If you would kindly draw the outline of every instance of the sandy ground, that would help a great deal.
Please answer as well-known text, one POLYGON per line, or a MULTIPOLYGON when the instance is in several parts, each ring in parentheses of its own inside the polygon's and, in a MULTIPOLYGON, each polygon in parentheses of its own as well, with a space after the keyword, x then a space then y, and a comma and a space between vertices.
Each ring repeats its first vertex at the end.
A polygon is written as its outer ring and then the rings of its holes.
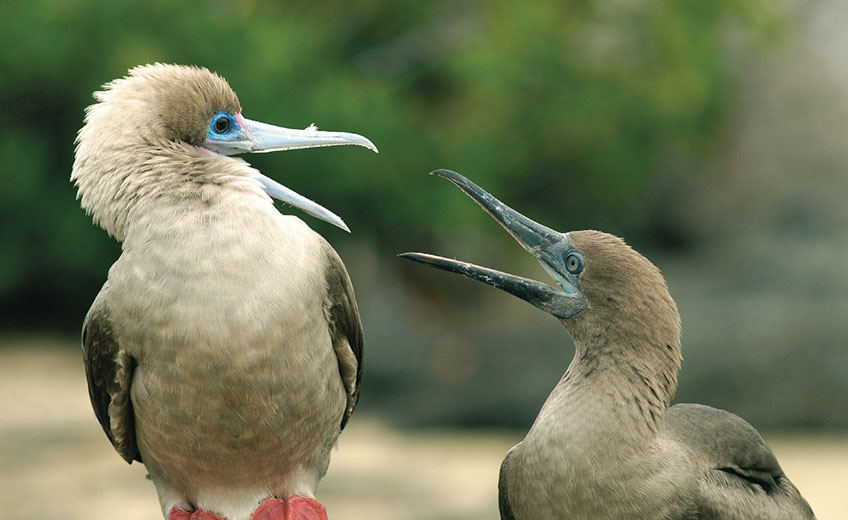
MULTIPOLYGON (((118 513, 123 520, 157 519, 159 512, 153 485, 146 480, 143 465, 127 466, 111 448, 90 410, 78 351, 60 343, 21 343, 4 348, 0 344, 0 507, 6 520, 111 519, 118 513)), ((334 519, 359 520, 408 519, 413 520, 496 519, 496 486, 499 463, 507 449, 521 438, 519 432, 428 431, 413 433, 392 429, 377 417, 355 416, 343 436, 319 495, 334 519)), ((848 434, 777 434, 765 435, 787 473, 801 490, 821 520, 840 520, 848 517, 848 434)))

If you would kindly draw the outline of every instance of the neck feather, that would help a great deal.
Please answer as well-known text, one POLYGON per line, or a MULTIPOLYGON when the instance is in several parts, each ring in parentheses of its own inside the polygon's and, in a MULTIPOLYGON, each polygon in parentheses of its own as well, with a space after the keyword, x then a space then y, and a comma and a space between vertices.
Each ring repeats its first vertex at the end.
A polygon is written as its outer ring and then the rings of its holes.
POLYGON ((626 418, 635 426, 644 427, 651 432, 656 432, 660 427, 677 387, 677 377, 682 359, 679 341, 663 341, 656 338, 650 341, 629 338, 628 342, 576 343, 575 356, 560 384, 568 388, 583 389, 607 396, 606 405, 621 412, 627 410, 621 417, 626 418))
POLYGON ((677 385, 677 375, 682 361, 678 320, 669 320, 665 327, 661 322, 651 327, 631 327, 623 329, 618 326, 623 321, 581 322, 573 319, 564 321, 575 342, 575 356, 562 378, 544 405, 534 428, 570 438, 570 444, 577 446, 584 440, 587 444, 586 448, 601 445, 607 440, 610 447, 630 445, 632 449, 638 449, 654 437, 661 426, 677 385))
POLYGON ((238 191, 268 199, 256 178, 256 171, 240 159, 198 153, 194 147, 185 144, 169 142, 159 146, 142 146, 122 148, 108 147, 90 151, 85 143, 80 143, 71 179, 77 186, 81 205, 103 229, 120 241, 124 240, 132 222, 152 208, 170 204, 189 211, 193 202, 201 205, 208 204, 218 193, 238 191))

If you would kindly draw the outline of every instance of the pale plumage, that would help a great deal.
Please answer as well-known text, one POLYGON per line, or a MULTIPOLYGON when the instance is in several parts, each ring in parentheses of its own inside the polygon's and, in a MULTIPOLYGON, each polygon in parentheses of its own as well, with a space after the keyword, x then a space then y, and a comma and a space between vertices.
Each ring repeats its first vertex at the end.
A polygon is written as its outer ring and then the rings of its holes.
POLYGON ((82 205, 106 231, 122 242, 122 252, 85 320, 82 343, 94 411, 117 451, 128 461, 143 461, 158 491, 164 516, 197 509, 233 520, 247 520, 263 500, 297 495, 311 499, 329 463, 330 451, 357 402, 362 364, 362 332, 352 288, 342 261, 326 241, 296 217, 279 214, 270 196, 282 199, 334 224, 345 226, 334 214, 263 176, 245 162, 223 154, 354 143, 376 150, 367 139, 351 134, 281 129, 242 118, 237 98, 224 79, 202 68, 155 64, 133 69, 128 77, 111 82, 87 111, 86 125, 80 130, 73 176, 82 205))
POLYGON ((433 173, 451 180, 490 214, 556 279, 557 287, 462 262, 420 253, 404 253, 405 257, 482 281, 511 293, 558 317, 575 342, 575 357, 545 403, 525 439, 509 451, 501 467, 499 487, 500 512, 502 520, 552 520, 564 518, 690 520, 794 520, 815 518, 811 509, 784 473, 754 427, 731 413, 701 405, 683 404, 668 407, 675 391, 681 362, 680 317, 659 269, 617 237, 596 231, 557 232, 521 215, 457 173, 441 169, 433 173))

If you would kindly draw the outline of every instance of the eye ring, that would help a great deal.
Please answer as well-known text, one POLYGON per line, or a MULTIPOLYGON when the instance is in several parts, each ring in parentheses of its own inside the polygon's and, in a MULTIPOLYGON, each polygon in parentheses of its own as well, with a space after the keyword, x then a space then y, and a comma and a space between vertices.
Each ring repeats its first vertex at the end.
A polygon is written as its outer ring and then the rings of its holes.
POLYGON ((212 121, 212 128, 214 132, 218 134, 222 134, 226 133, 229 129, 231 125, 230 118, 225 114, 220 114, 212 121))
POLYGON ((564 262, 565 267, 568 272, 574 274, 578 274, 582 272, 585 266, 585 262, 582 256, 579 252, 573 251, 566 255, 564 262))

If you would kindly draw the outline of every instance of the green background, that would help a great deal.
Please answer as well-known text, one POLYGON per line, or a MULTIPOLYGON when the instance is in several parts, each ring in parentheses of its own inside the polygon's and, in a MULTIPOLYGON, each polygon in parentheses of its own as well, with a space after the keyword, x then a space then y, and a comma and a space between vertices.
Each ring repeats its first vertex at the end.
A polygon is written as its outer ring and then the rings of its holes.
MULTIPOLYGON (((356 132, 372 139, 380 155, 348 147, 244 157, 266 174, 338 213, 354 231, 349 235, 304 215, 299 215, 337 247, 350 270, 362 310, 367 349, 362 408, 378 410, 402 424, 527 425, 570 359, 569 340, 554 321, 496 292, 401 261, 394 255, 407 250, 430 251, 544 279, 544 274, 475 206, 449 184, 426 174, 434 168, 456 169, 526 215, 559 230, 597 228, 620 235, 663 268, 684 315, 684 362, 680 398, 731 408, 761 426, 845 427, 848 380, 841 309, 819 312, 803 302, 823 302, 833 286, 822 280, 846 264, 830 250, 788 247, 779 234, 826 238, 837 217, 817 210, 830 200, 826 178, 816 193, 795 197, 795 187, 774 188, 785 176, 724 176, 754 132, 738 114, 751 106, 771 115, 779 104, 762 106, 757 88, 769 74, 761 68, 794 44, 794 18, 765 0, 553 1, 371 2, 99 2, 34 0, 0 5, 0 100, 6 124, 0 126, 0 329, 5 336, 74 335, 121 247, 82 212, 69 179, 76 135, 93 91, 136 65, 157 62, 203 65, 227 78, 240 98, 246 117, 282 126, 356 132), (798 283, 797 271, 821 275, 798 283)), ((811 146, 777 165, 842 174, 830 148, 811 146)), ((792 124, 788 115, 760 124, 773 129, 792 124)), ((778 143, 799 144, 797 135, 782 135, 778 143)))

